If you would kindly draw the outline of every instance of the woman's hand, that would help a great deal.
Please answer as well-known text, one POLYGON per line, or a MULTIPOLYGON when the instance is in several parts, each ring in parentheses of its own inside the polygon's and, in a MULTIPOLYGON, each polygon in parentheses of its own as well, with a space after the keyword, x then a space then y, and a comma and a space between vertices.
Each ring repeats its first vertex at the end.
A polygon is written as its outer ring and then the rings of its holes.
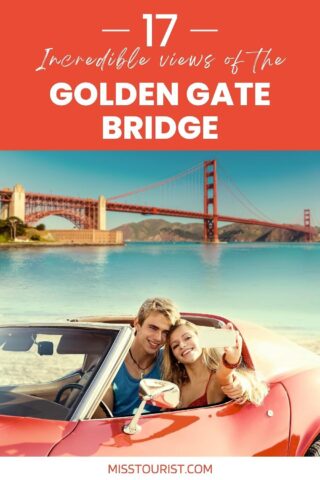
POLYGON ((238 331, 234 330, 232 323, 228 323, 224 328, 235 331, 235 343, 234 347, 225 347, 219 366, 216 372, 216 377, 221 387, 227 387, 226 391, 222 389, 222 391, 232 399, 237 398, 243 394, 243 391, 240 384, 235 386, 235 391, 233 386, 236 378, 234 375, 235 370, 234 369, 238 368, 241 362, 242 343, 242 339, 238 331))
POLYGON ((224 328, 235 331, 236 335, 236 343, 234 347, 225 347, 224 350, 225 355, 225 359, 230 365, 234 364, 235 366, 239 361, 241 356, 242 348, 242 338, 239 332, 234 330, 232 323, 228 323, 224 328))

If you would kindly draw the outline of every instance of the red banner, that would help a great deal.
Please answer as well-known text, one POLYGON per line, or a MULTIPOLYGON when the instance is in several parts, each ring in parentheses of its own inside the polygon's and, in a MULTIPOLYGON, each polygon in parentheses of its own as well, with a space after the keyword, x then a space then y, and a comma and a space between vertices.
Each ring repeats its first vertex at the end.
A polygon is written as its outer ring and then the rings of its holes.
POLYGON ((209 149, 214 150, 265 149, 319 149, 317 112, 319 104, 319 67, 317 57, 318 1, 312 0, 303 3, 271 0, 265 5, 252 0, 218 2, 213 0, 185 1, 126 1, 110 2, 95 0, 88 2, 57 0, 50 2, 33 0, 26 2, 7 2, 2 8, 1 42, 3 49, 2 59, 1 98, 2 124, 1 149, 175 149, 209 149))

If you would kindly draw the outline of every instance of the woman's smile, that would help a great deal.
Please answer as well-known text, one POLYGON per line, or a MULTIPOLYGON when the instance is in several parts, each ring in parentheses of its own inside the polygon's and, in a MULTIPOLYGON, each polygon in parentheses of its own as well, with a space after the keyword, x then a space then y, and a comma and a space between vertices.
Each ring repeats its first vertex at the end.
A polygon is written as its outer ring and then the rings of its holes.
POLYGON ((199 345, 198 337, 196 333, 192 331, 186 326, 182 325, 175 330, 172 335, 170 344, 173 354, 177 360, 183 363, 187 362, 193 363, 200 357, 202 353, 202 349, 199 345))

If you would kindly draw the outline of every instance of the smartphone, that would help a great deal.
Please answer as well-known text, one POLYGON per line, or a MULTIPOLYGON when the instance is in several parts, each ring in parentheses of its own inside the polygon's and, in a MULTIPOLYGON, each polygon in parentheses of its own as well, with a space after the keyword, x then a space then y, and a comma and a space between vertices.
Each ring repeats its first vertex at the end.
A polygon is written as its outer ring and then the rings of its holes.
POLYGON ((200 342, 200 346, 203 348, 215 348, 232 347, 236 345, 236 331, 232 330, 216 328, 212 327, 200 326, 198 328, 198 334, 200 342))

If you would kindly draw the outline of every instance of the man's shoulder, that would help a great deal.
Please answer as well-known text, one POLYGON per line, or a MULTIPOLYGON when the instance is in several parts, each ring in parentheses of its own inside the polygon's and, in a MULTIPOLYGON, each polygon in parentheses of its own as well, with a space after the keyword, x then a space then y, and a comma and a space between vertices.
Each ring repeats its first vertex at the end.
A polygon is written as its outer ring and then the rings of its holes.
POLYGON ((130 373, 124 361, 121 365, 115 377, 113 382, 114 384, 118 384, 125 383, 126 385, 131 384, 135 384, 139 383, 139 379, 134 378, 130 373))
POLYGON ((126 379, 129 379, 129 373, 127 368, 125 364, 125 362, 123 362, 120 367, 114 379, 114 382, 118 383, 126 379))

